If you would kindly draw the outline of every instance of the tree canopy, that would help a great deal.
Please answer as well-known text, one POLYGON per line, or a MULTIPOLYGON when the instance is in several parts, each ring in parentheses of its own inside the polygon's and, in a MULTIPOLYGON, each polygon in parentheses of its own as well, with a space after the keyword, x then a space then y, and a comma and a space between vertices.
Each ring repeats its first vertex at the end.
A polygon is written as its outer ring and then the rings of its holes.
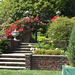
POLYGON ((66 15, 70 17, 73 16, 75 16, 75 15, 74 11, 75 7, 74 5, 75 1, 71 0, 3 0, 5 1, 1 0, 0 7, 0 22, 4 22, 8 20, 9 17, 13 18, 15 20, 22 18, 24 15, 25 17, 25 11, 29 10, 29 11, 31 15, 35 15, 39 14, 42 10, 44 10, 44 14, 45 14, 49 15, 47 17, 51 18, 56 15, 56 11, 59 9, 61 11, 62 15, 66 15), (72 1, 72 5, 71 3, 72 1), (73 10, 72 8, 73 6, 73 10))

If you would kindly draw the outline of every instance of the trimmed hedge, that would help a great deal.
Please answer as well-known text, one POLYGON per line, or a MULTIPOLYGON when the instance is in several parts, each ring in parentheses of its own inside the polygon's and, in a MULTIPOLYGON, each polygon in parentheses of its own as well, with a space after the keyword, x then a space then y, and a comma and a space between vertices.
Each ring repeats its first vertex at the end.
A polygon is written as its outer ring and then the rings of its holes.
POLYGON ((33 53, 33 54, 46 55, 63 55, 64 53, 64 51, 62 50, 43 50, 37 49, 39 50, 35 50, 33 53))

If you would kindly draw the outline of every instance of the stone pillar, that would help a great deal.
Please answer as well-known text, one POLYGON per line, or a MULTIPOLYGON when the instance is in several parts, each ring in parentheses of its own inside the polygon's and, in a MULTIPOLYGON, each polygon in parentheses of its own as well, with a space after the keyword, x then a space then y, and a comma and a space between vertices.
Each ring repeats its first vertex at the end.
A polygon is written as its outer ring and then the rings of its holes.
POLYGON ((6 40, 6 41, 10 48, 10 51, 14 50, 19 44, 20 42, 20 40, 15 40, 15 41, 11 39, 10 40, 6 40))
POLYGON ((32 59, 32 53, 28 53, 26 54, 25 55, 25 60, 26 58, 25 66, 27 70, 30 70, 32 67, 31 61, 32 59))

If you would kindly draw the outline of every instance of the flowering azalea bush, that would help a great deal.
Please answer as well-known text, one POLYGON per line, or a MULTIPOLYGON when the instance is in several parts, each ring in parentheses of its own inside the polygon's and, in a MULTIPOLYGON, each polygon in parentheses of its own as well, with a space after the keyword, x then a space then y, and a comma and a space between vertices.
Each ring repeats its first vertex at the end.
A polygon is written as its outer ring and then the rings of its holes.
POLYGON ((32 27, 32 23, 33 25, 36 21, 38 24, 39 25, 41 25, 41 21, 40 23, 39 18, 37 15, 35 19, 33 16, 30 18, 26 18, 24 17, 16 21, 12 24, 8 24, 8 28, 5 28, 5 30, 4 37, 5 35, 7 39, 8 37, 12 38, 12 31, 16 30, 15 29, 20 33, 22 32, 25 33, 34 29, 30 27, 32 27))

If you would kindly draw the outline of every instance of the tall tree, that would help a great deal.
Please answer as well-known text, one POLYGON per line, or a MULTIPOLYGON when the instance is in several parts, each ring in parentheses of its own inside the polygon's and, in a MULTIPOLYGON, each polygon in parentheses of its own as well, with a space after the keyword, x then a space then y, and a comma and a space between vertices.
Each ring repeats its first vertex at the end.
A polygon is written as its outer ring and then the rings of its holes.
MULTIPOLYGON (((72 5, 71 3, 72 7, 69 9, 71 10, 67 10, 69 8, 71 0, 5 0, 1 2, 0 5, 0 21, 4 21, 3 22, 8 20, 9 17, 11 17, 15 20, 19 19, 24 16, 25 16, 25 11, 28 10, 29 10, 31 15, 36 15, 40 13, 42 12, 40 11, 44 11, 44 14, 47 14, 47 17, 52 18, 55 14, 56 16, 56 11, 59 9, 62 13, 63 15, 67 15, 68 11, 69 11, 70 14, 71 11, 71 16, 74 16, 75 15, 73 10, 72 12, 73 9, 74 11, 75 6, 72 10, 71 8, 75 5, 74 4, 72 5), (69 5, 67 6, 67 4, 68 2, 69 5)), ((69 17, 69 13, 68 15, 69 17)))

